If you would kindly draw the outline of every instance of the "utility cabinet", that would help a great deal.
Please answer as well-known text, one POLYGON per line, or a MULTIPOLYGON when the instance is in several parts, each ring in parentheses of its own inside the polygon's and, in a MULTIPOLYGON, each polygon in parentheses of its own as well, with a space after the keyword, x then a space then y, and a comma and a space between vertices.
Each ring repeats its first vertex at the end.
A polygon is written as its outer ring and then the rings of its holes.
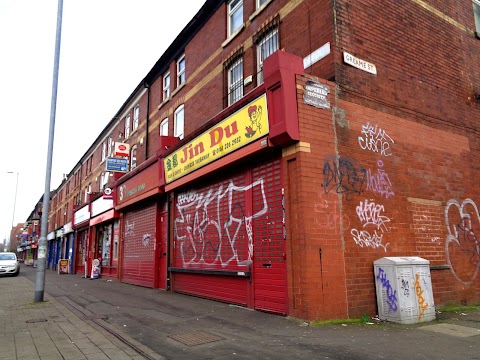
POLYGON ((386 320, 406 324, 430 321, 435 319, 435 309, 431 281, 430 269, 428 260, 418 257, 385 257, 374 261, 374 271, 378 310, 378 315, 381 320, 386 320))

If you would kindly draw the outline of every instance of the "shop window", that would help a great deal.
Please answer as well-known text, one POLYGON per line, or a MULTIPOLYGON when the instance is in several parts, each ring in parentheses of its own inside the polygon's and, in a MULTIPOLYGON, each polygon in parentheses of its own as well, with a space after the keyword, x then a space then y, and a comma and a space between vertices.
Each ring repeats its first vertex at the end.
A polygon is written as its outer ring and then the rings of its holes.
POLYGON ((136 131, 139 125, 139 120, 140 108, 138 104, 134 109, 133 126, 133 131, 136 131))
POLYGON ((234 34, 242 27, 243 23, 243 0, 231 0, 228 4, 228 38, 234 34))
POLYGON ((231 105, 243 97, 243 57, 234 62, 227 70, 228 84, 228 105, 231 105))
POLYGON ((111 253, 110 249, 111 245, 112 227, 112 224, 107 226, 103 226, 99 232, 98 244, 99 248, 97 248, 101 251, 102 265, 103 266, 109 267, 111 264, 111 253))
POLYGON ((163 120, 160 125, 160 136, 168 136, 168 118, 167 118, 163 120))
POLYGON ((112 261, 112 265, 115 265, 118 259, 119 241, 119 222, 117 219, 114 223, 113 245, 112 261))
POLYGON ((137 154, 136 156, 137 150, 137 145, 134 145, 131 150, 130 157, 130 170, 132 170, 136 168, 137 164, 137 154))
POLYGON ((177 64, 177 87, 185 83, 186 78, 185 75, 185 55, 183 55, 178 59, 177 64))
POLYGON ((170 72, 168 72, 164 74, 163 79, 163 100, 161 101, 165 101, 169 99, 170 95, 170 72))
POLYGON ((184 105, 180 105, 175 112, 174 119, 174 136, 183 139, 184 135, 184 105))

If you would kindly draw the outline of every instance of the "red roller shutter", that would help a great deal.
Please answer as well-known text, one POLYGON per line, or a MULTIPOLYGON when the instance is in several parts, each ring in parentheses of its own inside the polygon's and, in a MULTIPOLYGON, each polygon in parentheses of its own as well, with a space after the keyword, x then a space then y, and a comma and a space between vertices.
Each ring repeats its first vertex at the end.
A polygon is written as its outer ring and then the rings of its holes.
POLYGON ((156 238, 155 234, 156 228, 156 203, 148 205, 147 203, 144 207, 126 213, 123 219, 124 223, 123 249, 122 260, 121 281, 128 283, 150 287, 154 287, 155 271, 155 246, 156 238))
POLYGON ((214 181, 178 193, 175 199, 174 223, 175 227, 175 239, 173 257, 173 289, 177 291, 243 305, 254 303, 255 308, 280 313, 287 313, 287 290, 285 260, 285 243, 283 235, 283 222, 281 168, 281 160, 274 160, 243 171, 233 172, 214 181), (252 285, 255 292, 252 296, 252 285))

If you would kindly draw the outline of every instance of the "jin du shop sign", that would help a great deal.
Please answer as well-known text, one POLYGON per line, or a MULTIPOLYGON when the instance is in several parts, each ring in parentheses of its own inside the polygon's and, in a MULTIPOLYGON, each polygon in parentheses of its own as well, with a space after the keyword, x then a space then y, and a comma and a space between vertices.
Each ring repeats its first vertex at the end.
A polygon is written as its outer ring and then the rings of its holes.
POLYGON ((268 134, 269 130, 268 125, 268 120, 266 94, 253 101, 219 123, 164 159, 165 178, 167 183, 177 180, 183 176, 196 170, 268 134))

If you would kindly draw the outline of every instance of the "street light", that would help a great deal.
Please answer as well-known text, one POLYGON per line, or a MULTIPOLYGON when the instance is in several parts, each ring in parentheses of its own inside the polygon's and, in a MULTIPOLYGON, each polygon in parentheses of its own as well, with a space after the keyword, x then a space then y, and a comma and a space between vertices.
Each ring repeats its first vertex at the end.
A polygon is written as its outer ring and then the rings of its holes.
MULTIPOLYGON (((9 237, 9 250, 13 250, 11 249, 12 245, 12 241, 11 236, 14 226, 15 212, 16 208, 17 194, 18 186, 19 172, 16 172, 16 183, 13 208, 12 220, 11 229, 9 237)), ((13 172, 9 171, 8 174, 15 174, 15 172, 13 172)))

